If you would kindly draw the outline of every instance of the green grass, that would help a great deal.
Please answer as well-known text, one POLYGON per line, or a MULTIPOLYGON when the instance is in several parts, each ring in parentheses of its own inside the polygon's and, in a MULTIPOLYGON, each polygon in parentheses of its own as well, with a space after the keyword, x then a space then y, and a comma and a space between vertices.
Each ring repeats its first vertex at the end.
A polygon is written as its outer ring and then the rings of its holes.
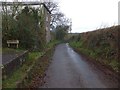
POLYGON ((22 80, 23 80, 27 73, 27 70, 32 67, 32 66, 37 58, 41 57, 44 53, 42 52, 30 52, 28 56, 27 61, 26 61, 24 65, 23 63, 23 66, 18 69, 14 72, 12 73, 14 74, 10 75, 12 76, 3 81, 3 87, 6 88, 16 88, 17 87, 17 83, 18 83, 22 80))
MULTIPOLYGON (((36 61, 38 60, 36 59, 40 57, 46 52, 41 52, 35 51, 33 52, 29 52, 29 53, 28 57, 26 61, 22 66, 23 67, 18 68, 16 71, 15 70, 11 76, 2 82, 3 86, 3 88, 16 88, 17 87, 17 83, 21 82, 28 73, 27 74, 28 70, 29 70, 34 66, 36 61)), ((21 50, 22 49, 17 49, 3 48, 4 53, 7 52, 20 52, 21 50)), ((50 49, 48 48, 51 48, 56 44, 60 43, 60 41, 55 41, 57 40, 53 41, 47 44, 46 47, 46 48, 50 49)))
POLYGON ((87 55, 95 59, 96 60, 100 60, 100 62, 102 62, 107 65, 111 66, 114 70, 118 72, 118 66, 120 66, 120 65, 119 65, 117 60, 113 60, 109 59, 109 56, 107 56, 107 53, 110 52, 111 48, 110 50, 110 47, 109 47, 104 48, 106 47, 102 48, 104 47, 97 48, 91 49, 93 48, 86 48, 83 44, 82 42, 77 42, 73 41, 73 42, 68 43, 71 44, 69 45, 75 48, 86 55, 87 55))
POLYGON ((46 48, 51 48, 56 44, 60 43, 60 41, 56 40, 49 42, 46 46, 46 48))
POLYGON ((37 59, 38 58, 44 54, 44 52, 30 52, 29 55, 29 60, 37 59))
POLYGON ((26 74, 26 72, 27 66, 23 65, 23 67, 15 71, 10 78, 9 78, 4 81, 3 82, 3 88, 16 88, 18 86, 16 86, 18 82, 19 82, 23 79, 26 74))
POLYGON ((25 51, 25 50, 18 48, 19 49, 7 48, 2 48, 1 52, 2 50, 2 53, 12 52, 10 53, 15 52, 15 53, 20 52, 25 51))
POLYGON ((0 53, 2 53, 2 48, 0 48, 0 53))
POLYGON ((114 70, 118 72, 120 65, 118 62, 119 61, 113 60, 108 64, 114 69, 114 70))

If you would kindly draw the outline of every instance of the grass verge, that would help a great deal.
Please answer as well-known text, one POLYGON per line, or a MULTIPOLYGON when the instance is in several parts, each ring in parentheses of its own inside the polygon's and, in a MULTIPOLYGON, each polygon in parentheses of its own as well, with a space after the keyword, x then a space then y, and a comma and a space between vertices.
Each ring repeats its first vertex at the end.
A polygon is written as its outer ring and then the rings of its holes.
POLYGON ((11 76, 2 82, 3 88, 16 88, 18 83, 22 81, 20 80, 24 80, 23 79, 26 75, 27 74, 27 70, 31 67, 37 58, 42 56, 43 54, 43 52, 30 52, 26 61, 22 66, 22 67, 19 68, 14 72, 13 73, 11 76))
MULTIPOLYGON (((50 59, 52 54, 54 50, 54 46, 59 43, 61 42, 58 41, 54 41, 50 42, 50 43, 46 45, 46 50, 45 50, 42 52, 37 52, 39 51, 33 52, 29 52, 28 57, 25 63, 19 68, 15 71, 13 73, 9 78, 5 79, 2 83, 2 87, 5 88, 24 88, 22 87, 26 88, 37 87, 38 84, 34 84, 36 83, 34 82, 42 84, 43 83, 39 81, 43 81, 42 78, 43 78, 45 73, 44 73, 50 62, 50 59), (39 79, 41 80, 38 80, 39 79)), ((13 49, 6 48, 5 47, 4 52, 13 51, 13 49)), ((15 51, 20 51, 19 49, 15 51)))
POLYGON ((51 61, 51 57, 53 53, 54 49, 55 48, 52 48, 48 50, 42 57, 38 58, 34 64, 33 65, 33 66, 28 72, 25 78, 18 86, 18 88, 38 88, 44 84, 45 71, 46 71, 51 61))
POLYGON ((113 59, 108 55, 108 51, 110 51, 110 48, 109 47, 105 48, 94 48, 96 49, 87 48, 84 46, 82 42, 76 42, 74 41, 69 43, 71 47, 75 48, 76 49, 80 52, 88 56, 89 57, 91 57, 95 60, 105 64, 106 65, 110 66, 111 68, 117 72, 119 72, 119 69, 120 65, 118 61, 118 60, 113 59))

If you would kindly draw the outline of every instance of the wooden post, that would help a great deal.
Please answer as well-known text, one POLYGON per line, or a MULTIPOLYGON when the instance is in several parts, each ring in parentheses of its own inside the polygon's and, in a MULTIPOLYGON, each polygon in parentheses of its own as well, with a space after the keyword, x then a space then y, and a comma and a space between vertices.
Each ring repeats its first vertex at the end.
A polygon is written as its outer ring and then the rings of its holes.
POLYGON ((10 44, 8 42, 8 47, 10 47, 10 44))
POLYGON ((17 44, 17 49, 18 47, 18 42, 17 44))

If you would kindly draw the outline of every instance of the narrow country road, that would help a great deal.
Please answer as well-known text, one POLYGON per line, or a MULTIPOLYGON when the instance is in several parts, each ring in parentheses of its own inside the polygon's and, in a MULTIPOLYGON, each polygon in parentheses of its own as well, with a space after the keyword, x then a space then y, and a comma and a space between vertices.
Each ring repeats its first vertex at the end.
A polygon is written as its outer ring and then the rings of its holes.
POLYGON ((110 88, 117 87, 117 83, 116 83, 110 79, 109 78, 109 77, 103 74, 99 69, 91 67, 91 65, 83 59, 86 59, 81 57, 83 56, 81 56, 74 51, 73 50, 68 44, 61 44, 57 46, 55 50, 52 62, 48 69, 47 73, 46 71, 46 77, 45 79, 46 83, 41 87, 46 88, 110 88))

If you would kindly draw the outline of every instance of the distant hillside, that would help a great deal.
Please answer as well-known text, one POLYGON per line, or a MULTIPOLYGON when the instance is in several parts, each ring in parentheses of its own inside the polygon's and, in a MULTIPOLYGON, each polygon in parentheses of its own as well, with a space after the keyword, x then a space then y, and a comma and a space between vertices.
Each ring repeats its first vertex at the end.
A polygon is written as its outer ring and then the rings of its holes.
POLYGON ((111 27, 102 29, 99 29, 94 31, 83 33, 78 34, 80 35, 74 36, 71 38, 71 42, 70 45, 78 49, 82 52, 83 52, 88 55, 95 58, 95 59, 101 61, 99 62, 104 62, 106 64, 111 66, 114 70, 118 71, 118 66, 120 66, 119 62, 120 62, 118 59, 118 56, 120 56, 118 52, 120 44, 120 26, 115 26, 111 27))

